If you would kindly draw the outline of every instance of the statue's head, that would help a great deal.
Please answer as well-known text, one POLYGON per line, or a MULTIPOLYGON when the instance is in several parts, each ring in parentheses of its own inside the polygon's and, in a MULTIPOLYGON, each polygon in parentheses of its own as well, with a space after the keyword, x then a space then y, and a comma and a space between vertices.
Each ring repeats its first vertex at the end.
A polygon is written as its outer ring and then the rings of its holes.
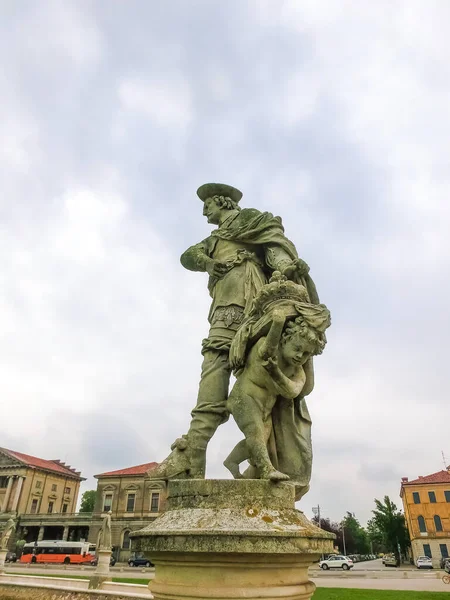
MULTIPOLYGON (((323 328, 322 331, 312 326, 303 316, 300 316, 287 322, 284 329, 281 340, 281 353, 285 361, 289 364, 295 364, 304 365, 309 358, 322 353, 326 343, 326 336, 323 328)), ((323 306, 324 311, 329 314, 327 309, 322 305, 316 305, 316 308, 323 306)))
POLYGON ((241 210, 238 204, 242 196, 242 192, 235 188, 225 184, 210 183, 200 186, 197 191, 197 194, 204 203, 203 212, 210 224, 219 224, 222 216, 224 212, 234 210, 241 210))

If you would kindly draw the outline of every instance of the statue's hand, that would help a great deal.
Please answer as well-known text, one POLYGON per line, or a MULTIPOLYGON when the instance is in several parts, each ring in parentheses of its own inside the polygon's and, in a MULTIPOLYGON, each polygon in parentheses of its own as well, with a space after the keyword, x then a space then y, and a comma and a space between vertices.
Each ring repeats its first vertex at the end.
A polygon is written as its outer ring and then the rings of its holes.
POLYGON ((289 279, 294 281, 298 278, 303 277, 308 274, 310 269, 308 264, 302 259, 299 258, 294 261, 288 266, 284 269, 283 274, 289 279))
POLYGON ((223 277, 229 270, 229 266, 225 263, 210 258, 206 263, 206 270, 210 276, 215 277, 219 279, 223 277))
POLYGON ((264 368, 270 373, 273 373, 278 370, 278 365, 277 358, 272 356, 269 356, 263 363, 264 368))

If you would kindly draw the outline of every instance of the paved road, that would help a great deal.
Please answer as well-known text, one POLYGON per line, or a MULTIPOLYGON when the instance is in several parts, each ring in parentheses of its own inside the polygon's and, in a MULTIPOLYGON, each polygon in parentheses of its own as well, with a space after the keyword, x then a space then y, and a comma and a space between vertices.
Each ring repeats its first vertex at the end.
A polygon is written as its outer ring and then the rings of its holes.
MULTIPOLYGON (((424 571, 408 565, 397 569, 383 566, 380 560, 367 562, 356 563, 355 568, 348 572, 337 570, 322 571, 316 567, 310 568, 310 577, 318 587, 330 587, 372 589, 409 590, 426 591, 445 591, 450 592, 450 585, 445 585, 441 579, 443 572, 438 570, 424 571)), ((13 564, 15 565, 6 565, 6 572, 27 575, 55 574, 65 578, 76 575, 89 576, 95 571, 94 567, 57 566, 41 567, 13 564)), ((125 577, 133 579, 154 578, 154 568, 131 568, 124 564, 119 564, 110 569, 112 577, 125 577)))

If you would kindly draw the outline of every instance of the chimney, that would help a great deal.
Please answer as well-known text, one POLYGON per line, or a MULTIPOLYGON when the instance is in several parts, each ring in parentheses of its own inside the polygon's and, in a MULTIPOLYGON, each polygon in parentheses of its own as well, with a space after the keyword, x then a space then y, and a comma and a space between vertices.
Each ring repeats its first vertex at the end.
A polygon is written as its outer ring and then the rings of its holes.
POLYGON ((402 483, 407 483, 408 481, 408 477, 402 477, 402 483))
POLYGON ((418 479, 423 479, 423 476, 418 476, 418 479))
POLYGON ((447 471, 450 475, 450 465, 448 465, 447 467, 447 471))

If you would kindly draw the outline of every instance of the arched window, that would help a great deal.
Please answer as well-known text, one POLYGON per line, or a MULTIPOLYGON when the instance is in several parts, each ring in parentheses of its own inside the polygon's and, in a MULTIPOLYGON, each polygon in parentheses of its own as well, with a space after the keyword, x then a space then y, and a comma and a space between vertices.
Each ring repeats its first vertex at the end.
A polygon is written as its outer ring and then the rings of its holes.
POLYGON ((435 527, 437 532, 443 531, 443 529, 441 520, 440 516, 436 515, 434 517, 434 521, 435 527))
POLYGON ((131 531, 127 530, 123 532, 122 549, 130 549, 130 541, 131 543, 130 536, 130 532, 131 531))
POLYGON ((421 533, 425 533, 427 531, 426 526, 425 520, 423 516, 420 516, 419 515, 418 520, 419 529, 421 533))

